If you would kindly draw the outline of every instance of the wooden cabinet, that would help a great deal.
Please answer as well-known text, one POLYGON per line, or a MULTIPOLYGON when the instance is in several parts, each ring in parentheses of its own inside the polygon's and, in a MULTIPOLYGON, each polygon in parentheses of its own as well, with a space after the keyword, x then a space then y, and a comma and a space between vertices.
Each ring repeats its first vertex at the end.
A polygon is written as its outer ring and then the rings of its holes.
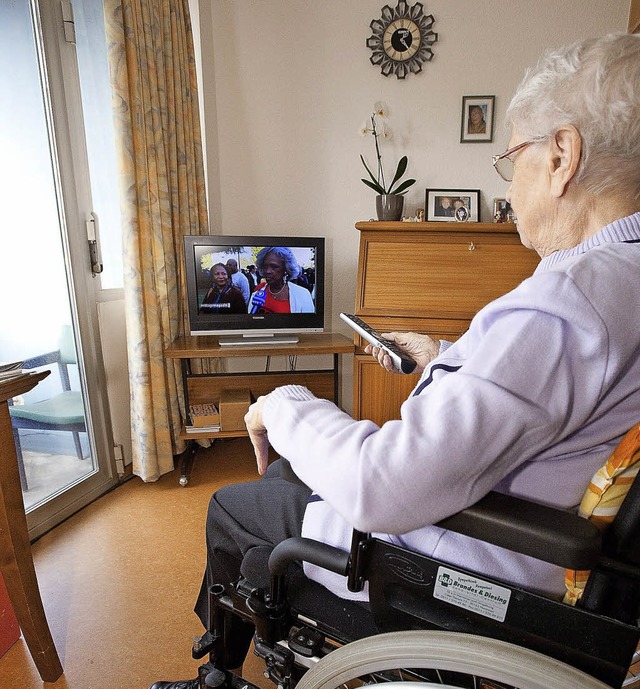
MULTIPOLYGON (((360 237, 355 313, 380 332, 409 331, 426 333, 438 339, 456 340, 466 330, 471 319, 484 305, 512 289, 533 272, 539 261, 539 254, 522 246, 514 224, 454 223, 361 222, 356 224, 360 237)), ((387 373, 361 351, 366 343, 355 335, 356 353, 354 364, 354 417, 370 419, 380 424, 387 420, 399 417, 399 407, 418 380, 417 375, 403 376, 387 373)))

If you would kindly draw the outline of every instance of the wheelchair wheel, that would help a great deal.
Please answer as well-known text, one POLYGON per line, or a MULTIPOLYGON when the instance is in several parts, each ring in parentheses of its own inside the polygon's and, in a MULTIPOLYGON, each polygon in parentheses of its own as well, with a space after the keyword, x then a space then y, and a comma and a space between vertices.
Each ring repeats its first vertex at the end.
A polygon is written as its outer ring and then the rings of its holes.
POLYGON ((535 652, 503 642, 473 635, 450 632, 422 631, 410 631, 382 634, 352 642, 328 654, 303 676, 296 689, 334 689, 348 682, 349 688, 385 681, 416 681, 424 687, 438 686, 453 689, 479 689, 496 687, 500 689, 612 689, 607 685, 565 664, 535 652))

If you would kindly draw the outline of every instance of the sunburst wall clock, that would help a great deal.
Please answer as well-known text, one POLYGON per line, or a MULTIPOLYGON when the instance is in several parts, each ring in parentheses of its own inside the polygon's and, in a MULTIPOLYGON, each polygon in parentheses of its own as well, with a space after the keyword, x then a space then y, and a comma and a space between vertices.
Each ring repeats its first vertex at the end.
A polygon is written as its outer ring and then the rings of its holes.
POLYGON ((381 71, 384 76, 395 74, 398 79, 404 79, 410 73, 416 74, 422 71, 422 65, 433 58, 432 46, 437 40, 439 35, 431 30, 435 21, 433 15, 425 15, 422 3, 415 3, 411 6, 404 0, 400 0, 394 9, 386 4, 381 11, 381 17, 370 22, 372 34, 365 43, 372 51, 370 62, 381 67, 381 71))

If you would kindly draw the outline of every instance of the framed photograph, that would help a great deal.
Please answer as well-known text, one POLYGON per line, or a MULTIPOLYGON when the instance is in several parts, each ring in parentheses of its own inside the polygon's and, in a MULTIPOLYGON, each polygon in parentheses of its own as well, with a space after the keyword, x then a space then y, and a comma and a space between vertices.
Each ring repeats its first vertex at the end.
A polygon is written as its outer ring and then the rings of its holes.
POLYGON ((425 198, 426 216, 426 221, 453 222, 480 222, 480 190, 472 190, 427 189, 425 198))
POLYGON ((514 215, 509 202, 503 198, 494 198, 493 203, 493 222, 500 223, 509 222, 513 222, 514 215))
POLYGON ((462 103, 461 130, 461 134, 460 143, 493 142, 494 114, 494 108, 495 96, 463 96, 462 103))

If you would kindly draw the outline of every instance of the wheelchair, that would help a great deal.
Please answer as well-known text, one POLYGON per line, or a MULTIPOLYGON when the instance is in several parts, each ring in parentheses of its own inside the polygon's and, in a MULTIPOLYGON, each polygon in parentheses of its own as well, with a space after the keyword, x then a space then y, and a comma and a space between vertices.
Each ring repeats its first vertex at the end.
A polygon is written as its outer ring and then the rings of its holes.
MULTIPOLYGON (((635 479, 612 525, 603 533, 593 523, 576 515, 493 491, 475 505, 440 522, 438 526, 566 568, 591 571, 583 595, 574 607, 500 580, 458 568, 355 531, 349 552, 301 537, 288 539, 274 548, 256 547, 244 555, 242 576, 230 592, 221 585, 210 587, 210 621, 206 633, 194 641, 192 655, 196 660, 207 656, 215 670, 207 675, 205 685, 257 689, 229 668, 234 646, 234 619, 254 625, 253 652, 265 661, 264 675, 279 689, 330 689, 385 682, 418 682, 423 686, 456 689, 601 689, 640 686, 628 669, 635 662, 640 633, 640 479, 635 479), (350 591, 360 591, 368 583, 370 604, 340 599, 303 575, 301 561, 310 562, 346 577, 350 591)), ((290 480, 298 480, 285 462, 290 480)))

